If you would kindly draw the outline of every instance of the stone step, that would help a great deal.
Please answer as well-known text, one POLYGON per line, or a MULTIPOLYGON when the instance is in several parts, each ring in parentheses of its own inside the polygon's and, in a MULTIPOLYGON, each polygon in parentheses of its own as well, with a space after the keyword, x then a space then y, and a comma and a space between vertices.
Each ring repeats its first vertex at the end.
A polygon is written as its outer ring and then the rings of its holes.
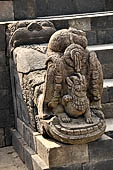
POLYGON ((102 170, 106 170, 108 168, 111 170, 113 169, 113 162, 111 165, 111 163, 113 159, 113 140, 111 136, 110 138, 108 133, 107 135, 107 132, 112 131, 112 127, 110 123, 113 122, 112 119, 110 119, 105 122, 107 122, 106 135, 104 135, 98 140, 94 142, 88 143, 90 144, 76 145, 67 145, 54 141, 56 140, 50 139, 46 139, 39 135, 36 138, 37 153, 36 153, 29 147, 27 145, 24 140, 19 134, 16 130, 12 130, 12 142, 14 147, 16 151, 19 155, 20 157, 26 165, 29 170, 65 170, 70 170, 74 169, 85 170, 90 169, 94 170, 93 167, 94 167, 99 170, 101 170, 103 166, 105 168, 102 170), (109 146, 109 147, 106 146, 110 145, 109 146))
POLYGON ((53 0, 49 0, 47 1, 43 0, 39 0, 37 1, 36 2, 36 15, 39 16, 43 16, 58 15, 75 14, 86 13, 91 12, 95 12, 113 10, 113 2, 110 0, 100 0, 102 1, 94 0, 63 0, 57 0, 59 1, 53 0))
POLYGON ((0 17, 1 15, 0 19, 1 21, 5 19, 6 20, 14 19, 18 20, 31 18, 35 18, 41 16, 60 15, 72 14, 89 13, 87 12, 112 11, 113 9, 113 1, 111 0, 100 0, 102 1, 94 0, 56 0, 36 0, 38 1, 32 0, 34 1, 28 0, 17 0, 11 1, 13 0, 8 0, 4 2, 4 0, 0 0, 0 17))
POLYGON ((102 110, 105 116, 105 118, 113 118, 113 79, 104 79, 103 87, 102 102, 102 110))
POLYGON ((96 45, 88 46, 88 49, 91 51, 95 51, 97 54, 99 60, 102 65, 103 72, 104 78, 105 79, 112 79, 113 77, 113 45, 112 43, 110 44, 96 45))
POLYGON ((89 45, 103 44, 112 43, 113 43, 113 11, 108 11, 106 12, 100 12, 94 13, 80 14, 66 15, 58 16, 40 17, 37 18, 40 20, 49 20, 53 22, 57 30, 71 27, 76 27, 74 28, 80 29, 85 31, 88 39, 89 45))
MULTIPOLYGON (((40 17, 35 18, 37 19, 29 20, 22 20, 19 22, 28 21, 36 21, 49 20, 53 22, 57 30, 67 28, 72 27, 83 30, 85 31, 87 36, 89 45, 105 44, 112 43, 113 43, 113 11, 108 11, 106 12, 101 12, 89 13, 81 14, 63 15, 58 16, 40 17)), ((14 23, 18 21, 9 21, 7 22, 0 22, 0 27, 5 24, 12 23, 12 22, 14 23)))

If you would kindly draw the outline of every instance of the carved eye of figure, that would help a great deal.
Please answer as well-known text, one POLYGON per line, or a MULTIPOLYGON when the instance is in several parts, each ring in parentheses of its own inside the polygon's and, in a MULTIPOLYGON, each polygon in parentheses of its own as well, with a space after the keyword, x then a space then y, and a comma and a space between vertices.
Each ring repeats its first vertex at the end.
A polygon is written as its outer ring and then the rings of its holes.
POLYGON ((29 31, 35 31, 33 30, 40 31, 42 29, 41 25, 35 22, 32 23, 27 26, 27 27, 29 31))
POLYGON ((47 22, 42 22, 41 26, 48 27, 50 27, 50 24, 47 22))

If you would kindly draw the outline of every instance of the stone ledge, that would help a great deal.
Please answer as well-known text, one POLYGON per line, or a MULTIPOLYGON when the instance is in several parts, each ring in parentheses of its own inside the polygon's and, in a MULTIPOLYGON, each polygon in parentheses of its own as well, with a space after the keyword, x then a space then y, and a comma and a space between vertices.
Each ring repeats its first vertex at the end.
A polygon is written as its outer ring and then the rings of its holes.
POLYGON ((113 159, 113 139, 107 136, 108 135, 103 135, 100 139, 94 142, 89 143, 88 146, 89 156, 90 162, 97 162, 106 160, 113 159))
POLYGON ((72 164, 88 162, 89 161, 88 150, 88 146, 87 144, 81 145, 70 145, 62 144, 51 139, 46 139, 40 135, 38 136, 36 136, 37 148, 38 155, 39 155, 41 159, 45 162, 48 167, 54 167, 68 165, 72 165, 72 164))

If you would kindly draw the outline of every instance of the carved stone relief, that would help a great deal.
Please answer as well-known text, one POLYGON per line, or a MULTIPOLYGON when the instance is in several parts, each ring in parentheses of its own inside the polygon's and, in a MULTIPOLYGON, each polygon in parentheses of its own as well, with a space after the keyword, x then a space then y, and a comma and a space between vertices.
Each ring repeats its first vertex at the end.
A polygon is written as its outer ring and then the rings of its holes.
POLYGON ((69 28, 71 29, 66 29, 55 32, 50 39, 47 52, 48 58, 47 63, 47 71, 44 85, 43 94, 40 95, 38 105, 38 111, 37 122, 39 123, 40 131, 43 135, 47 134, 51 136, 57 140, 65 143, 76 144, 86 143, 97 139, 104 133, 105 129, 105 125, 104 116, 101 110, 101 98, 103 86, 103 78, 102 69, 95 52, 91 52, 87 50, 87 40, 84 32, 75 29, 69 28))

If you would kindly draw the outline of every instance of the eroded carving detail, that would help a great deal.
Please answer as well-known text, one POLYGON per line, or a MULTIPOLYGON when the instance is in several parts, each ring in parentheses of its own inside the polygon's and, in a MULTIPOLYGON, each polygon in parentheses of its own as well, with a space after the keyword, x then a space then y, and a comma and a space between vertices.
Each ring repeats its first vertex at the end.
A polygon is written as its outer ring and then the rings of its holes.
POLYGON ((58 31, 53 34, 49 42, 47 51, 48 59, 46 63, 47 67, 47 70, 43 92, 39 97, 39 101, 37 106, 39 115, 37 117, 37 122, 39 123, 40 131, 44 136, 45 132, 57 140, 66 143, 76 144, 85 143, 95 140, 103 134, 105 130, 105 125, 104 116, 101 110, 101 98, 103 86, 103 78, 102 69, 95 52, 88 51, 87 46, 87 40, 84 32, 71 28, 58 31))
MULTIPOLYGON (((12 24, 8 26, 8 32, 10 41, 9 42, 9 50, 11 58, 13 64, 12 67, 13 67, 12 76, 14 73, 14 77, 15 77, 21 76, 17 79, 20 81, 16 82, 15 83, 15 87, 14 92, 16 89, 16 99, 14 95, 14 100, 17 100, 18 100, 17 105, 17 113, 19 118, 26 123, 32 128, 36 131, 36 124, 35 117, 38 113, 36 105, 37 105, 39 96, 42 92, 42 88, 44 81, 44 77, 46 69, 45 61, 47 58, 46 52, 47 50, 47 44, 52 34, 56 31, 54 26, 51 22, 47 21, 40 22, 36 22, 29 23, 31 22, 17 22, 16 24, 12 24), (14 65, 16 69, 14 71, 14 65), (21 85, 17 87, 17 84, 21 85)), ((15 78, 14 79, 15 82, 15 78)))

